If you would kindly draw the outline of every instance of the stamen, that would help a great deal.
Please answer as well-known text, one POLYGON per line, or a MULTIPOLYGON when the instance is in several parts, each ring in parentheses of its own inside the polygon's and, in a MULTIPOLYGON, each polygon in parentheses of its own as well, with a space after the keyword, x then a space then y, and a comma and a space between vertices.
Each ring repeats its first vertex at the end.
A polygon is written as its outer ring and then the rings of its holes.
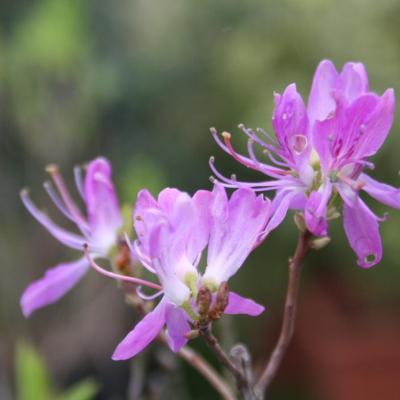
POLYGON ((151 259, 146 255, 142 252, 140 248, 137 240, 135 240, 133 245, 134 247, 134 251, 138 257, 140 259, 139 260, 146 269, 153 273, 156 273, 155 269, 152 267, 151 263, 151 259))
POLYGON ((91 257, 89 253, 89 247, 86 242, 83 247, 84 254, 92 268, 101 274, 116 280, 128 282, 149 287, 158 290, 162 290, 161 286, 152 282, 148 281, 138 278, 117 274, 106 270, 99 266, 91 257))
POLYGON ((66 208, 57 194, 54 190, 50 182, 48 181, 47 181, 43 183, 43 186, 46 191, 58 209, 69 219, 73 221, 74 221, 73 217, 72 216, 66 208))
POLYGON ((136 293, 140 298, 144 300, 148 300, 148 301, 156 299, 158 297, 163 294, 163 291, 160 291, 155 293, 151 295, 147 295, 144 293, 143 293, 141 285, 136 288, 136 293))
POLYGON ((262 134, 269 140, 274 144, 276 144, 276 139, 267 132, 262 128, 256 128, 256 131, 262 134))
POLYGON ((59 171, 58 165, 51 164, 46 167, 46 171, 50 174, 68 210, 75 220, 78 225, 85 225, 86 222, 82 215, 80 211, 73 201, 67 189, 63 179, 59 171))
POLYGON ((84 186, 83 183, 82 174, 82 170, 80 166, 75 166, 74 169, 74 177, 76 186, 80 195, 85 202, 84 186))
POLYGON ((288 172, 276 167, 272 167, 266 164, 262 164, 258 166, 254 166, 254 162, 249 158, 239 154, 235 152, 229 140, 231 135, 229 133, 225 132, 224 142, 222 142, 215 128, 210 128, 210 131, 213 137, 216 142, 224 151, 230 155, 236 160, 247 167, 255 170, 276 179, 280 179, 284 175, 291 175, 288 172))
POLYGON ((361 190, 366 184, 365 182, 361 181, 358 182, 350 178, 349 177, 338 173, 337 176, 340 179, 344 182, 348 184, 353 189, 357 191, 361 190))

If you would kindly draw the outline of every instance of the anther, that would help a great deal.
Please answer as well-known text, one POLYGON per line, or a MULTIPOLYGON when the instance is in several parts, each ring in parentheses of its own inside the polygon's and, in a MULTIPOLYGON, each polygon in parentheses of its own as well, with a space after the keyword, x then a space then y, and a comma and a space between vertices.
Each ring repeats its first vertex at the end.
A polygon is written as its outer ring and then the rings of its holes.
POLYGON ((222 131, 222 135, 224 139, 229 140, 231 139, 231 134, 228 132, 224 131, 223 133, 222 131))
POLYGON ((54 174, 59 172, 59 166, 55 164, 48 164, 45 169, 49 174, 54 174))

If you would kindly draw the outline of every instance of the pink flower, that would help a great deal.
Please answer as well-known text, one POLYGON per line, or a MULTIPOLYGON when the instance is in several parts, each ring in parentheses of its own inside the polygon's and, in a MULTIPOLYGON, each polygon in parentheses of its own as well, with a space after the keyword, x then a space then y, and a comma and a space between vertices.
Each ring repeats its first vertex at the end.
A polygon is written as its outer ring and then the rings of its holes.
POLYGON ((282 95, 275 93, 275 108, 272 120, 277 139, 271 138, 263 129, 256 132, 241 125, 241 129, 249 138, 248 147, 249 157, 238 154, 232 147, 230 134, 224 133, 222 142, 213 128, 212 133, 220 147, 244 165, 267 175, 271 179, 260 182, 241 182, 223 177, 215 168, 213 157, 210 164, 217 178, 227 187, 250 187, 257 191, 276 191, 273 203, 274 214, 269 223, 265 232, 269 232, 281 223, 289 209, 303 211, 308 230, 319 237, 327 234, 329 216, 336 210, 338 203, 343 205, 344 228, 351 246, 358 256, 358 263, 361 267, 368 268, 378 263, 383 255, 379 230, 379 218, 368 208, 359 195, 361 189, 379 201, 394 208, 400 208, 400 190, 380 183, 362 172, 366 168, 372 169, 373 165, 368 159, 376 153, 384 142, 392 124, 395 106, 394 91, 388 88, 381 96, 369 91, 367 73, 362 63, 346 63, 341 72, 337 72, 332 62, 325 60, 320 63, 315 73, 307 109, 294 84, 289 85, 282 95), (269 163, 259 161, 255 154, 254 144, 259 145, 269 159, 269 163))
MULTIPOLYGON (((144 266, 158 277, 162 289, 153 296, 162 295, 162 299, 152 312, 145 316, 123 340, 114 352, 113 359, 117 360, 126 359, 134 356, 145 348, 159 333, 165 325, 171 350, 178 351, 187 341, 187 333, 191 330, 191 326, 199 319, 199 311, 196 302, 198 292, 201 287, 207 287, 212 295, 212 305, 222 284, 237 272, 256 244, 260 234, 266 225, 270 214, 270 202, 259 196, 257 197, 251 189, 238 189, 229 200, 222 185, 216 184, 212 192, 203 190, 197 191, 193 197, 176 189, 164 189, 156 199, 145 189, 139 193, 134 212, 134 224, 138 239, 134 244, 135 251, 144 266), (203 252, 208 245, 207 265, 203 276, 198 267, 203 252)), ((227 299, 227 305, 219 312, 229 314, 246 314, 254 316, 259 315, 265 308, 253 301, 230 292, 227 299)))
MULTIPOLYGON (((27 190, 21 191, 21 198, 25 206, 35 219, 43 225, 55 238, 68 247, 81 251, 84 243, 88 243, 90 248, 92 257, 107 257, 110 250, 116 244, 118 231, 122 224, 122 219, 113 183, 111 179, 111 164, 104 158, 97 158, 88 164, 84 182, 82 182, 79 168, 75 169, 76 185, 86 206, 87 216, 83 215, 71 197, 56 166, 49 166, 48 169, 58 190, 58 195, 49 182, 44 183, 45 188, 55 204, 63 214, 75 224, 80 231, 80 234, 69 232, 55 224, 46 214, 38 209, 31 200, 27 190)), ((48 270, 42 278, 29 285, 24 292, 20 301, 23 313, 27 317, 37 309, 57 301, 79 281, 87 271, 89 267, 89 261, 84 257, 76 261, 60 264, 48 270)))

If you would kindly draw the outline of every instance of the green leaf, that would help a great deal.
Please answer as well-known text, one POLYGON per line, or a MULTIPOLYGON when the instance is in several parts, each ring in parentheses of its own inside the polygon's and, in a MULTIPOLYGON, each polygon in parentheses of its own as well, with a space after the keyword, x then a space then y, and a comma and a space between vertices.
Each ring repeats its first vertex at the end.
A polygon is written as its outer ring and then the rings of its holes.
POLYGON ((16 382, 17 396, 18 400, 35 400, 40 399, 47 400, 51 398, 52 389, 51 388, 49 374, 43 360, 34 348, 29 344, 25 342, 18 342, 17 347, 15 364, 16 374, 16 382))
POLYGON ((58 400, 90 400, 94 398, 99 389, 98 384, 94 380, 90 378, 79 382, 74 385, 63 394, 58 397, 58 400))

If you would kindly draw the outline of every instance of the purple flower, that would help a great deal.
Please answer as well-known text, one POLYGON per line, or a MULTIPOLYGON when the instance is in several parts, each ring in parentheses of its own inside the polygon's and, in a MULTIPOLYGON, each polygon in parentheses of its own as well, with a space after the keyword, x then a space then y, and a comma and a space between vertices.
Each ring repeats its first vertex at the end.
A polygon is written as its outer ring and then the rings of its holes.
POLYGON ((337 214, 337 207, 343 205, 344 228, 351 246, 358 256, 358 263, 361 267, 368 268, 378 263, 383 255, 379 230, 379 219, 364 203, 359 194, 363 190, 380 202, 395 208, 400 208, 400 190, 378 182, 362 172, 366 168, 373 169, 373 164, 367 159, 377 152, 385 140, 393 121, 395 102, 393 89, 388 89, 381 96, 369 91, 367 73, 362 63, 346 63, 341 72, 337 72, 332 62, 325 60, 320 63, 314 76, 307 109, 294 84, 289 85, 282 95, 274 94, 275 108, 272 119, 276 140, 259 128, 257 132, 240 125, 241 130, 248 136, 248 157, 239 154, 231 147, 231 134, 223 133, 224 142, 220 140, 214 128, 212 133, 220 147, 247 167, 262 172, 271 179, 255 183, 226 178, 217 171, 212 157, 210 164, 217 178, 227 187, 250 187, 257 191, 277 191, 273 203, 274 214, 267 227, 265 235, 281 223, 289 208, 303 212, 307 228, 316 236, 327 236, 328 220, 337 214), (265 155, 270 159, 269 163, 259 161, 255 153, 254 144, 261 146, 265 155))
MULTIPOLYGON (((113 355, 114 360, 128 359, 143 350, 159 333, 166 326, 170 348, 177 352, 187 341, 187 334, 202 315, 196 302, 199 289, 206 287, 210 294, 210 307, 216 304, 222 283, 227 281, 241 266, 256 244, 260 234, 267 224, 270 213, 270 203, 261 196, 257 197, 251 189, 246 188, 235 191, 229 200, 222 185, 216 184, 212 192, 203 190, 197 191, 193 197, 176 189, 165 189, 159 195, 157 200, 145 189, 139 193, 134 212, 134 224, 138 239, 134 244, 134 248, 142 263, 149 271, 157 275, 162 287, 161 291, 152 296, 162 295, 162 299, 155 308, 140 321, 118 346, 113 355), (198 267, 201 256, 208 244, 207 266, 203 277, 198 267)), ((230 292, 226 299, 227 303, 219 312, 229 314, 246 314, 257 317, 265 308, 251 300, 230 292)))
MULTIPOLYGON (((69 232, 58 226, 43 212, 38 209, 31 200, 27 190, 21 191, 21 197, 25 206, 35 219, 41 223, 55 238, 68 247, 81 251, 85 242, 89 244, 92 257, 107 257, 110 250, 116 243, 118 230, 122 225, 122 220, 118 203, 111 177, 111 164, 104 158, 98 158, 89 163, 83 183, 79 167, 75 168, 75 178, 77 187, 86 206, 87 216, 83 215, 72 199, 56 166, 52 165, 47 168, 58 191, 58 195, 50 183, 46 182, 44 186, 51 198, 62 213, 76 225, 81 234, 69 232)), ((42 278, 29 285, 24 292, 20 301, 23 313, 27 317, 37 309, 57 301, 79 281, 87 271, 89 267, 89 261, 84 257, 77 261, 60 264, 48 270, 42 278)))

